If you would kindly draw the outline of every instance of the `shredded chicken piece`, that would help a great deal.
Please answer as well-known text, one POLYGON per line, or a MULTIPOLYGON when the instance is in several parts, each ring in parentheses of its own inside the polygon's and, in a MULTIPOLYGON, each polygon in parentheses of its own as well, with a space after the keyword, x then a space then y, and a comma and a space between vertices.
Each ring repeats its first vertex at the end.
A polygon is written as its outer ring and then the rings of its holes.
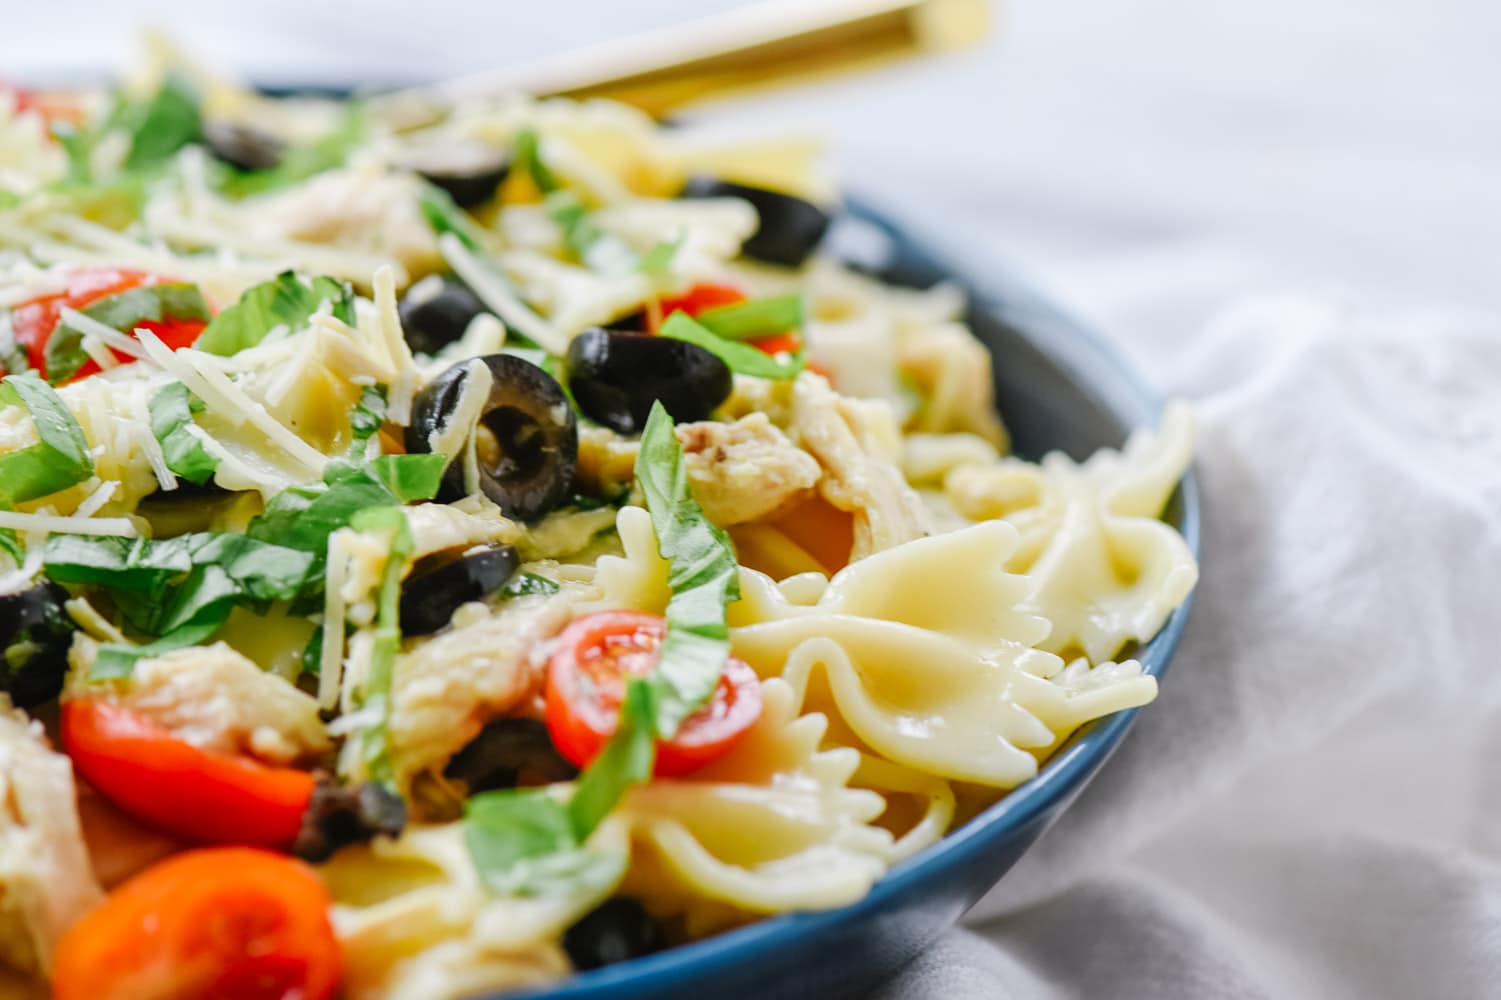
POLYGON ((992 377, 992 360, 989 350, 962 325, 950 323, 922 329, 903 338, 898 351, 901 370, 922 395, 924 402, 906 428, 910 431, 934 433, 967 432, 978 434, 1004 453, 1009 447, 1007 432, 997 414, 992 377))
POLYGON ((818 490, 831 505, 854 515, 854 543, 850 557, 852 561, 931 533, 927 511, 900 472, 901 436, 889 407, 881 401, 851 399, 835 393, 823 377, 806 372, 797 377, 793 389, 792 429, 799 444, 814 456, 824 471, 818 490))
POLYGON ((785 511, 810 495, 822 472, 813 456, 795 446, 785 433, 773 426, 765 414, 754 413, 733 423, 702 422, 682 425, 677 428, 693 493, 710 520, 723 527, 767 518, 785 511))
MULTIPOLYGON (((821 474, 820 465, 762 413, 752 413, 732 423, 705 421, 677 425, 676 432, 685 454, 685 463, 695 497, 710 520, 725 527, 768 518, 791 508, 810 495, 821 474)), ((579 468, 581 483, 601 496, 615 496, 630 488, 639 442, 622 439, 605 428, 590 428, 580 431, 579 468)))
MULTIPOLYGON (((156 722, 181 739, 205 749, 231 754, 244 753, 278 764, 315 759, 330 750, 331 743, 320 718, 316 700, 278 676, 264 671, 224 642, 208 646, 181 649, 137 662, 129 682, 111 690, 109 696, 132 711, 156 722)), ((72 688, 85 684, 86 666, 94 657, 94 642, 77 638, 70 656, 74 664, 72 688)))
POLYGON ((102 898, 102 891, 92 871, 81 831, 70 760, 49 748, 38 723, 30 722, 0 695, 0 963, 27 973, 47 973, 58 940, 72 923, 102 898))
POLYGON ((399 656, 395 665, 390 733, 392 756, 404 782, 429 768, 441 767, 451 756, 471 741, 488 720, 526 708, 542 686, 546 664, 539 648, 571 620, 580 585, 569 585, 553 596, 517 597, 473 623, 461 624, 399 656))

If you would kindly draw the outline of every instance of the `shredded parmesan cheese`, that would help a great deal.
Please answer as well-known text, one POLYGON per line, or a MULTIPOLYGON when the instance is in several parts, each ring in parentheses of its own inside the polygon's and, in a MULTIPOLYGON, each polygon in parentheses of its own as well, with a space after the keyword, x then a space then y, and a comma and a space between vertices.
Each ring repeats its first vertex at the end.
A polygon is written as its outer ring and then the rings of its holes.
POLYGON ((569 339, 548 322, 531 310, 508 288, 503 280, 492 272, 451 233, 445 233, 439 239, 439 247, 443 256, 459 277, 507 324, 552 353, 562 355, 567 353, 569 339))
POLYGON ((124 537, 139 537, 139 532, 134 521, 129 518, 102 518, 50 515, 38 513, 25 513, 10 511, 0 511, 0 528, 48 533, 64 533, 124 537))

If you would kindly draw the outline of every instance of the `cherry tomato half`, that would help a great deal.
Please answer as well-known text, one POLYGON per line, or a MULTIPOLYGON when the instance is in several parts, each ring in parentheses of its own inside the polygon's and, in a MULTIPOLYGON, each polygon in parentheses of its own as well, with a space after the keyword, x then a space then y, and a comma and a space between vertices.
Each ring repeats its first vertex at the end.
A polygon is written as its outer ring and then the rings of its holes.
POLYGON ((326 1000, 335 995, 341 975, 341 951, 328 917, 329 895, 313 872, 299 861, 253 848, 213 848, 189 851, 164 860, 125 882, 69 929, 61 940, 54 960, 53 997, 58 1000, 326 1000))
POLYGON ((156 723, 121 706, 96 698, 73 698, 62 703, 61 732, 63 747, 79 774, 121 810, 161 830, 192 841, 209 844, 244 844, 289 850, 296 839, 316 783, 313 774, 292 768, 270 766, 249 758, 209 752, 176 737, 156 723))
MULTIPOLYGON (((578 767, 588 766, 617 729, 626 677, 644 677, 654 669, 666 630, 666 620, 656 615, 633 611, 604 611, 582 616, 565 628, 550 659, 546 697, 546 716, 549 733, 560 754, 578 767)), ((735 657, 728 657, 711 700, 683 722, 673 739, 658 743, 654 774, 666 777, 687 774, 726 752, 749 730, 761 713, 761 695, 758 677, 750 666, 735 657)))
MULTIPOLYGON (((17 306, 10 315, 16 342, 26 350, 30 366, 46 375, 46 345, 58 324, 62 308, 82 309, 101 299, 138 287, 147 287, 167 281, 157 276, 130 270, 108 268, 83 270, 71 276, 66 291, 38 298, 17 306)), ((170 319, 144 322, 139 325, 152 331, 172 349, 191 345, 206 326, 203 320, 170 319)), ((90 360, 68 381, 72 381, 99 372, 99 366, 90 360)), ((115 350, 115 358, 124 365, 136 359, 115 350)))

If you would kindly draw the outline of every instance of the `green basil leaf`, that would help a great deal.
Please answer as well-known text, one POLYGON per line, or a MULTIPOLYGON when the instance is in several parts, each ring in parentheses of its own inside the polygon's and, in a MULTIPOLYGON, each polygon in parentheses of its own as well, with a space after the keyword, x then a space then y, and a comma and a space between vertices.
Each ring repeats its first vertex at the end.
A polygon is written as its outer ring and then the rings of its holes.
POLYGON ((548 578, 531 572, 522 572, 513 577, 502 590, 502 596, 508 598, 527 596, 547 596, 557 593, 560 589, 560 584, 548 578))
POLYGON ((804 321, 803 296, 798 293, 759 298, 707 310, 694 317, 698 323, 720 337, 733 340, 742 340, 774 335, 800 329, 804 321))
POLYGON ((739 598, 738 569, 734 547, 727 533, 707 519, 692 493, 683 454, 670 417, 660 403, 655 403, 642 435, 635 475, 655 527, 660 555, 670 563, 669 582, 672 594, 666 609, 667 628, 653 680, 658 685, 657 734, 665 740, 672 737, 683 720, 708 700, 719 680, 730 646, 725 607, 739 598))
POLYGON ((683 244, 683 237, 670 241, 659 241, 645 254, 640 259, 637 265, 640 271, 656 280, 666 276, 677 253, 683 244))
POLYGON ((567 809, 540 789, 494 791, 475 796, 466 805, 463 827, 465 842, 477 870, 488 887, 501 894, 527 896, 564 895, 576 892, 595 894, 617 881, 624 871, 625 857, 601 855, 583 848, 576 839, 567 809))
POLYGON ((182 479, 202 486, 211 479, 219 462, 186 427, 193 424, 193 414, 204 409, 202 402, 193 397, 185 385, 179 382, 172 382, 153 395, 149 403, 149 410, 152 434, 161 445, 167 468, 182 479))
POLYGON ((276 166, 264 170, 248 171, 230 170, 220 186, 224 193, 235 199, 262 193, 295 184, 321 173, 343 166, 354 149, 364 140, 366 129, 365 108, 355 102, 349 106, 340 123, 333 131, 311 143, 287 148, 276 166))
POLYGON ((560 189, 561 185, 556 176, 541 158, 539 137, 532 128, 523 128, 517 132, 513 140, 513 162, 527 172, 539 190, 544 196, 560 189))
POLYGON ((385 535, 387 539, 387 556, 378 592, 376 622, 368 672, 354 699, 356 710, 368 714, 369 720, 350 736, 340 757, 340 773, 347 777, 356 776, 390 785, 395 781, 389 748, 389 724, 394 667, 401 640, 399 613, 401 585, 414 544, 406 517, 398 506, 363 509, 353 518, 351 526, 358 531, 385 535))
POLYGON ((43 563, 46 576, 59 583, 99 585, 112 590, 129 590, 159 597, 170 581, 188 573, 193 567, 193 551, 199 536, 188 535, 159 541, 113 537, 52 534, 44 544, 43 563))
POLYGON ((607 274, 623 274, 637 268, 641 260, 629 245, 619 238, 600 229, 576 195, 572 191, 560 190, 547 195, 544 205, 549 215, 563 230, 565 244, 575 257, 592 270, 607 274))
POLYGON ((376 385, 364 387, 351 417, 352 452, 357 451, 380 430, 386 419, 387 413, 387 390, 385 386, 376 385))
POLYGON ((420 196, 419 207, 423 216, 436 234, 451 233, 470 251, 478 255, 484 255, 484 241, 481 231, 471 218, 453 199, 447 192, 433 185, 427 185, 420 196))
POLYGON ((432 499, 438 493, 448 461, 446 455, 429 453, 380 455, 369 463, 372 474, 400 503, 405 503, 432 499))
POLYGON ((147 644, 138 646, 120 643, 108 643, 100 645, 96 658, 89 671, 89 681, 94 682, 129 677, 137 661, 199 644, 207 640, 221 627, 228 613, 226 606, 222 617, 217 620, 206 620, 195 623, 147 644))
POLYGON ((211 321, 195 343, 197 349, 221 356, 230 356, 259 343, 275 328, 283 325, 294 332, 305 327, 313 315, 326 303, 332 304, 332 315, 347 323, 354 323, 353 291, 347 283, 328 277, 307 278, 287 270, 271 280, 248 289, 236 304, 226 309, 211 321))
POLYGON ((582 842, 615 807, 630 787, 650 780, 655 759, 655 739, 662 710, 654 682, 636 678, 628 680, 616 731, 599 755, 578 778, 568 809, 575 836, 582 842))
POLYGON ((660 335, 693 343, 715 354, 735 373, 776 380, 791 379, 804 369, 806 361, 800 352, 784 360, 767 354, 754 347, 719 336, 679 310, 668 318, 659 331, 660 335))
POLYGON ((22 404, 30 413, 40 439, 36 444, 0 457, 0 503, 14 505, 47 496, 86 480, 94 473, 94 467, 82 429, 55 391, 32 372, 5 376, 0 392, 0 402, 22 404))
POLYGON ((168 159, 184 146, 196 140, 201 133, 201 118, 197 94, 188 82, 176 75, 169 75, 155 95, 144 103, 125 105, 117 114, 120 124, 124 126, 130 138, 130 151, 124 163, 125 170, 133 171, 156 166, 168 159))

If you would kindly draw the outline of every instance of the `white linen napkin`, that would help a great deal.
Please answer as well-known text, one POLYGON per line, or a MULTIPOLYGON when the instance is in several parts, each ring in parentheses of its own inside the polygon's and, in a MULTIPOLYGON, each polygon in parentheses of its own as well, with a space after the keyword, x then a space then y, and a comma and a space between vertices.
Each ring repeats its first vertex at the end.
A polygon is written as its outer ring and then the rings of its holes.
POLYGON ((1453 313, 1360 314, 1324 297, 1261 295, 1229 306, 1192 338, 1144 332, 1126 343, 1164 391, 1194 399, 1201 423, 1197 459, 1205 496, 1203 571, 1187 633, 1157 703, 1144 710, 1122 747, 1077 802, 956 930, 878 993, 881 1000, 991 998, 1461 998, 1501 996, 1501 444, 1501 319, 1453 313))

